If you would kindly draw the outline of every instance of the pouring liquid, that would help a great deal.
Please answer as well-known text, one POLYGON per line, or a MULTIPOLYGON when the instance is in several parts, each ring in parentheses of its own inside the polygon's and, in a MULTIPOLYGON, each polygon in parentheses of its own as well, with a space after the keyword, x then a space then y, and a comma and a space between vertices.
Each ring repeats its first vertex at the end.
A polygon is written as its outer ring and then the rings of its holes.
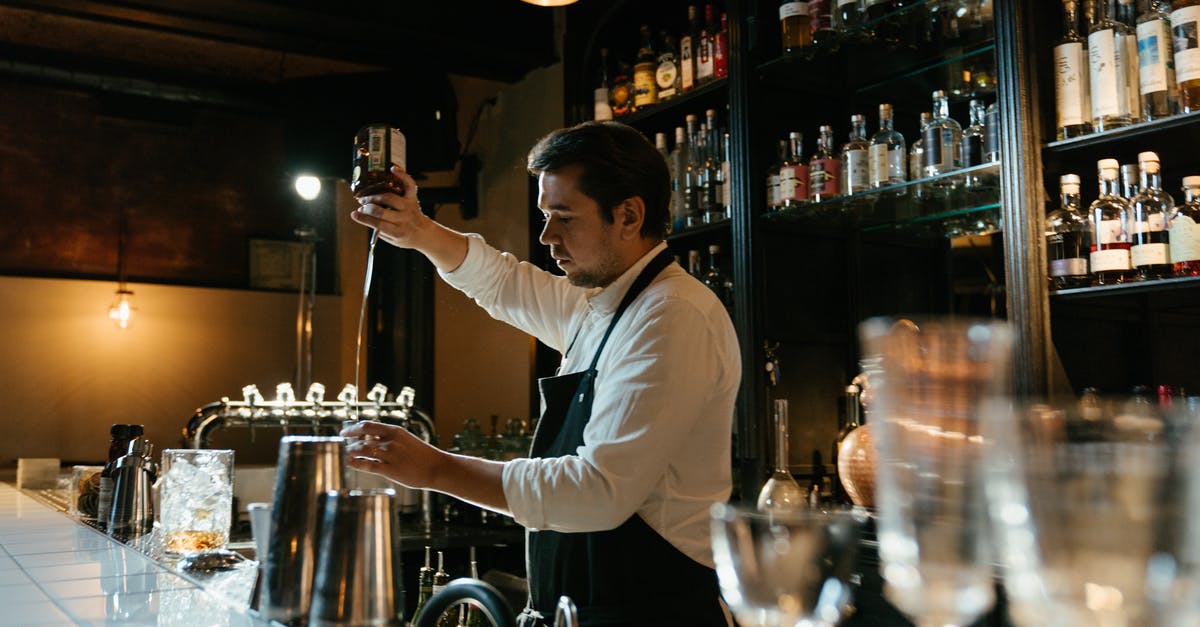
POLYGON ((359 420, 359 399, 361 362, 365 317, 373 272, 374 251, 378 238, 378 230, 373 228, 370 240, 365 270, 361 301, 357 327, 354 378, 354 388, 355 394, 353 420, 359 420))

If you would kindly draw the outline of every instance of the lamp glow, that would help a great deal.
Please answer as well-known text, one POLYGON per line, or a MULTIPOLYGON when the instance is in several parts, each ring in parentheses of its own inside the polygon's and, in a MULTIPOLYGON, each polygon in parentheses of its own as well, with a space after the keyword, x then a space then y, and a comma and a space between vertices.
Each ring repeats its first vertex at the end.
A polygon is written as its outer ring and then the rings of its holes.
POLYGON ((319 196, 321 189, 321 184, 320 179, 314 176, 307 175, 297 176, 294 183, 296 192, 305 200, 313 200, 319 196))
POLYGON ((535 5, 545 7, 553 7, 564 6, 575 3, 578 0, 523 0, 524 2, 535 5))
POLYGON ((130 300, 133 295, 133 292, 122 288, 117 291, 117 301, 110 308, 108 314, 109 318, 115 322, 120 329, 127 329, 135 311, 131 305, 130 300))

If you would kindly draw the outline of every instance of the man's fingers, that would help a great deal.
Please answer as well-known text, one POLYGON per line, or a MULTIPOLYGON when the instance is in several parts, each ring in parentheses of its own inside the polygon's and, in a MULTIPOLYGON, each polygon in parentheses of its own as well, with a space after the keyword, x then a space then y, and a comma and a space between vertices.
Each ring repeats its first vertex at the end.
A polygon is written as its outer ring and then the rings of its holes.
POLYGON ((398 166, 392 166, 392 172, 402 184, 405 196, 411 198, 415 198, 417 191, 417 186, 415 180, 406 172, 398 166))

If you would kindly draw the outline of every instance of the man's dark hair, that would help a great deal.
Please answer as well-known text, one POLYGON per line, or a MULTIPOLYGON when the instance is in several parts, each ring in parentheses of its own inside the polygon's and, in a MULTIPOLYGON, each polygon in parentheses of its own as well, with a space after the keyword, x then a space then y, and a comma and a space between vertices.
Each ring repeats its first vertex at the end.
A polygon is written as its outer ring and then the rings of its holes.
POLYGON ((556 130, 540 139, 527 156, 527 169, 533 176, 578 164, 582 168, 578 183, 579 191, 599 203, 602 217, 609 223, 615 222, 612 210, 625 200, 634 196, 640 196, 645 204, 645 214, 640 236, 648 238, 664 238, 670 218, 669 211, 671 181, 667 165, 661 154, 639 131, 625 124, 609 122, 586 122, 573 127, 556 130))

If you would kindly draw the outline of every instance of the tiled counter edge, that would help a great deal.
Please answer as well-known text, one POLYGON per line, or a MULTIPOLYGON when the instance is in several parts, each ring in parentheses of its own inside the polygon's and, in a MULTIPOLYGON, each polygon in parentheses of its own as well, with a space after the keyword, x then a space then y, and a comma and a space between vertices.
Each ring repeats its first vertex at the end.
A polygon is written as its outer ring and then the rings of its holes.
POLYGON ((27 495, 10 484, 0 484, 0 625, 97 625, 262 626, 268 624, 240 608, 236 608, 145 555, 118 542, 27 495))

